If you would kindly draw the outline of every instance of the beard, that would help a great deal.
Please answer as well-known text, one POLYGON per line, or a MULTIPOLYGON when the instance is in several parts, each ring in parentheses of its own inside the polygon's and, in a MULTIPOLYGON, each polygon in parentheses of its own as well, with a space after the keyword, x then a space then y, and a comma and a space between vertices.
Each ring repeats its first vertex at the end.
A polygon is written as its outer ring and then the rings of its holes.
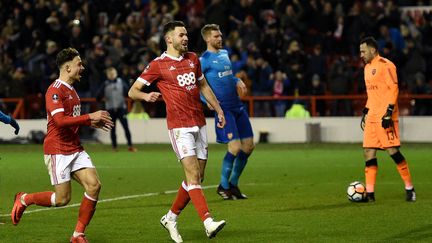
POLYGON ((188 51, 188 47, 187 45, 183 45, 180 41, 179 43, 175 43, 173 46, 175 50, 179 51, 180 53, 184 53, 188 51))
POLYGON ((75 75, 70 78, 75 82, 80 82, 81 76, 81 74, 79 73, 75 75))
POLYGON ((213 42, 211 46, 215 49, 220 50, 218 49, 222 49, 223 46, 221 42, 213 42))

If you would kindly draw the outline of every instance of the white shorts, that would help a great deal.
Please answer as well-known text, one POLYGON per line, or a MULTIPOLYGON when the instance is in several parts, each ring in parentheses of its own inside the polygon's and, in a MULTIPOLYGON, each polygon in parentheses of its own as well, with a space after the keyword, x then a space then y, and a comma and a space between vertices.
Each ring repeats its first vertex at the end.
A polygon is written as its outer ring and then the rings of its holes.
POLYGON ((176 154, 178 159, 181 160, 185 157, 192 156, 196 155, 198 159, 207 160, 208 154, 208 147, 206 126, 199 127, 195 125, 194 127, 182 128, 176 128, 168 130, 170 139, 173 149, 176 154))
POLYGON ((71 180, 71 173, 84 168, 95 168, 89 156, 85 151, 80 151, 82 152, 78 152, 71 154, 67 155, 59 154, 48 155, 44 155, 45 164, 47 167, 51 180, 51 185, 57 185, 71 180))

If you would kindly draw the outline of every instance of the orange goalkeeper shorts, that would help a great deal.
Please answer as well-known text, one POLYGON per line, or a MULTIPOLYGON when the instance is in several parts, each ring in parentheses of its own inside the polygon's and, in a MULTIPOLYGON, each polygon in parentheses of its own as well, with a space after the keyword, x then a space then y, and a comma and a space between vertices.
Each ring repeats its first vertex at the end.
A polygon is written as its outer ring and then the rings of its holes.
POLYGON ((400 140, 398 122, 396 121, 392 127, 385 129, 382 126, 380 122, 366 122, 365 129, 364 128, 363 148, 372 148, 383 149, 391 147, 400 147, 400 140))

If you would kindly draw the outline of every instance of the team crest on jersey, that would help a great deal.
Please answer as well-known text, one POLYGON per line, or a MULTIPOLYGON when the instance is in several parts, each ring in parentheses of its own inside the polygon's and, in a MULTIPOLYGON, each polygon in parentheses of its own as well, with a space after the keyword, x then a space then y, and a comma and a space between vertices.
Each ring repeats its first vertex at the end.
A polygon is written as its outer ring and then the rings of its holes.
POLYGON ((376 73, 376 69, 372 69, 372 75, 375 75, 376 73))
POLYGON ((233 133, 228 133, 227 136, 230 141, 233 137, 233 133))
POLYGON ((57 94, 53 94, 52 97, 53 102, 56 103, 58 102, 59 98, 59 97, 57 94))
POLYGON ((195 64, 191 61, 189 59, 189 64, 191 68, 194 68, 195 64))
POLYGON ((73 99, 72 95, 69 94, 69 97, 68 97, 71 101, 73 99))

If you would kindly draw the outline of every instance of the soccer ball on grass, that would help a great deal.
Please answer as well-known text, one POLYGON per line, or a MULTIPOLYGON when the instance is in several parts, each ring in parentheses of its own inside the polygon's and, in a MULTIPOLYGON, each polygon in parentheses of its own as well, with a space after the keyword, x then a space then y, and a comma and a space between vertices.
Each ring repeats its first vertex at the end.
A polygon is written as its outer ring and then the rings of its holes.
POLYGON ((350 183, 347 189, 347 196, 350 201, 355 202, 360 202, 364 200, 366 196, 366 189, 363 183, 359 182, 360 181, 356 181, 351 183, 350 183))

